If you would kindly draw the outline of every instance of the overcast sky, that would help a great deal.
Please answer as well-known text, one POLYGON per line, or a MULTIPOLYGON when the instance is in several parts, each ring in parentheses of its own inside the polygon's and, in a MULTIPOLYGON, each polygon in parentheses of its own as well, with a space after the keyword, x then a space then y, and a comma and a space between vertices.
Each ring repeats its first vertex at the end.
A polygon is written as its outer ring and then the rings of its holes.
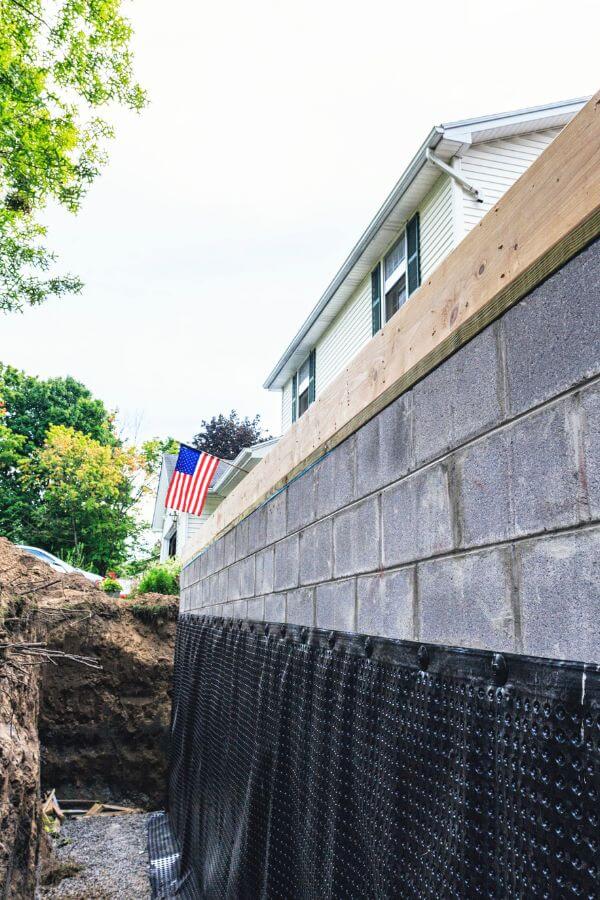
POLYGON ((134 24, 138 74, 152 101, 142 115, 119 114, 109 165, 90 192, 78 217, 52 211, 48 243, 60 256, 62 269, 79 274, 86 282, 83 295, 49 302, 43 307, 0 318, 0 359, 43 377, 70 374, 84 382, 112 408, 117 408, 130 433, 190 439, 202 419, 234 407, 242 414, 260 414, 273 433, 279 430, 279 395, 264 391, 261 383, 434 123, 591 94, 597 89, 600 7, 596 0, 486 3, 481 0, 415 3, 340 0, 193 2, 189 0, 138 0, 125 6, 134 24))

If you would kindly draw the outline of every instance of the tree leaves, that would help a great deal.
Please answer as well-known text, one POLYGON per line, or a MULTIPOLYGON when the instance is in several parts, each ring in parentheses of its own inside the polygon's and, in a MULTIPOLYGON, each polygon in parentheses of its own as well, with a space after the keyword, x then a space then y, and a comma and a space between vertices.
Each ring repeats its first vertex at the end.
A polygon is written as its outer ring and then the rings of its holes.
POLYGON ((258 442, 270 439, 270 435, 262 432, 259 414, 251 420, 247 417, 242 420, 233 409, 227 417, 222 414, 216 417, 214 415, 210 421, 202 421, 202 429, 193 439, 194 446, 201 450, 227 460, 233 460, 242 449, 258 442))
POLYGON ((76 213, 90 183, 95 179, 106 160, 106 143, 113 133, 110 124, 93 110, 115 102, 137 111, 147 103, 144 92, 132 75, 131 27, 120 11, 120 0, 0 0, 0 309, 13 310, 43 302, 48 297, 81 290, 81 280, 71 275, 45 277, 55 259, 42 243, 46 232, 36 218, 50 200, 56 201, 76 213))

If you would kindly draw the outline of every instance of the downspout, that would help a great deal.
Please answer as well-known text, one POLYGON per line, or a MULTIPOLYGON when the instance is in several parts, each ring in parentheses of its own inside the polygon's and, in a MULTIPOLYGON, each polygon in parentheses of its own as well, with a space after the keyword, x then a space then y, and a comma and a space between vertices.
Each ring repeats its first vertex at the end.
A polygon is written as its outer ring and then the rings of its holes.
POLYGON ((481 191, 462 177, 459 173, 434 154, 430 148, 426 148, 425 154, 426 160, 449 176, 478 202, 483 203, 483 197, 481 191))

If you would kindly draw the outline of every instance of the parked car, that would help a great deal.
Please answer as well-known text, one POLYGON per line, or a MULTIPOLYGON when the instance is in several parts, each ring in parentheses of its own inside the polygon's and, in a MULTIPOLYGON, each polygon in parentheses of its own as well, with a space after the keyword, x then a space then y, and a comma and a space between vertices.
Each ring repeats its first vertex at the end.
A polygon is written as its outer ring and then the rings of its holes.
POLYGON ((103 580, 101 576, 72 566, 49 552, 38 548, 25 545, 17 545, 18 548, 41 560, 49 565, 56 571, 67 574, 74 573, 80 574, 84 576, 94 583, 99 582, 103 580))

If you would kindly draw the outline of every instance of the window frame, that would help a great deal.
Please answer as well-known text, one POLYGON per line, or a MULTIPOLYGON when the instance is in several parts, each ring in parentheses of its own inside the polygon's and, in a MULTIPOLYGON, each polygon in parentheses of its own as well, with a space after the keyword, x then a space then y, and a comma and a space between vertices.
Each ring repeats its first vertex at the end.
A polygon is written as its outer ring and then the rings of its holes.
POLYGON ((406 220, 400 233, 394 238, 371 271, 372 323, 372 333, 376 334, 406 302, 420 284, 420 252, 421 248, 420 219, 418 209, 406 220), (387 312, 388 302, 388 295, 403 277, 405 296, 404 300, 393 313, 388 316, 387 312), (386 260, 402 240, 403 244, 403 255, 399 263, 386 278, 386 260), (408 255, 408 228, 413 226, 416 237, 416 249, 409 262, 408 255), (415 257, 416 265, 417 284, 410 289, 409 285, 410 279, 409 264, 415 257), (375 294, 376 279, 378 283, 378 295, 375 294), (374 308, 378 305, 377 312, 374 308))
POLYGON ((315 399, 316 375, 316 350, 314 347, 308 354, 302 363, 294 373, 292 377, 292 423, 296 422, 308 409, 315 399), (302 376, 302 380, 300 380, 302 371, 306 366, 307 374, 302 376), (301 411, 300 406, 306 398, 306 405, 301 411))

